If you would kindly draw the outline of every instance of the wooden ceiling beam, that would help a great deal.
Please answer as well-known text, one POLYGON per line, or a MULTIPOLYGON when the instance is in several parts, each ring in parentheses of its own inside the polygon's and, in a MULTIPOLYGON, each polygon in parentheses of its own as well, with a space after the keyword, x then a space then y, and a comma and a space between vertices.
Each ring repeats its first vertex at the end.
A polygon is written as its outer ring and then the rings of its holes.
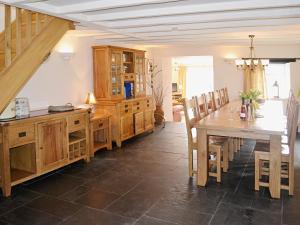
POLYGON ((220 12, 231 11, 250 10, 265 9, 277 8, 296 7, 300 7, 300 1, 298 0, 265 1, 257 0, 248 0, 244 1, 239 1, 238 3, 235 1, 200 3, 202 2, 189 1, 183 2, 185 4, 178 3, 174 4, 174 2, 168 3, 163 3, 157 6, 140 8, 134 7, 127 7, 122 10, 117 9, 113 10, 94 10, 86 13, 88 20, 93 21, 104 21, 121 20, 143 18, 150 17, 169 16, 178 15, 178 16, 187 14, 206 13, 220 12))
POLYGON ((263 19, 286 18, 300 18, 300 7, 295 7, 291 8, 276 9, 260 10, 262 9, 254 10, 237 11, 229 12, 205 13, 193 14, 189 14, 178 16, 166 16, 150 18, 141 18, 124 20, 112 21, 100 21, 102 22, 92 21, 97 23, 97 24, 116 29, 123 28, 127 27, 127 28, 139 26, 144 26, 167 25, 173 25, 192 22, 211 22, 226 21, 228 22, 233 21, 237 21, 255 19, 261 20, 263 19))

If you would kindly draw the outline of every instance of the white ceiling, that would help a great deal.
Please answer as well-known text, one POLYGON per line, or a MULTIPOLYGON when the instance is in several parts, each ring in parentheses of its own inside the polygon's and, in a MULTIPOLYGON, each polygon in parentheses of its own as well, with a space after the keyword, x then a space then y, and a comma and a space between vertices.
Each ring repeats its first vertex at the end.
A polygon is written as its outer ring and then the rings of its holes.
POLYGON ((255 44, 300 44, 300 0, 180 0, 4 0, 3 2, 17 6, 30 9, 73 20, 77 22, 77 29, 82 30, 81 35, 93 35, 95 38, 104 42, 117 43, 124 43, 148 45, 180 45, 195 44, 199 45, 220 44, 228 44, 232 45, 245 44, 249 44, 248 34, 255 34, 255 44))

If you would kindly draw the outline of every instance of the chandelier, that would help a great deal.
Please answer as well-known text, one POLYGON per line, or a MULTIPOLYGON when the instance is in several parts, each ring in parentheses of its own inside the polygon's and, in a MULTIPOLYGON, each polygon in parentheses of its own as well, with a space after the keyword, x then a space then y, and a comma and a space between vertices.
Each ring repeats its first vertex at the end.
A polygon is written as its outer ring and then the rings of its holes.
POLYGON ((249 35, 250 41, 250 53, 249 58, 245 58, 237 59, 236 58, 235 63, 238 69, 245 69, 249 68, 252 70, 253 70, 258 66, 266 67, 269 63, 269 59, 261 58, 257 58, 255 57, 255 53, 253 44, 253 40, 255 36, 256 35, 249 35))

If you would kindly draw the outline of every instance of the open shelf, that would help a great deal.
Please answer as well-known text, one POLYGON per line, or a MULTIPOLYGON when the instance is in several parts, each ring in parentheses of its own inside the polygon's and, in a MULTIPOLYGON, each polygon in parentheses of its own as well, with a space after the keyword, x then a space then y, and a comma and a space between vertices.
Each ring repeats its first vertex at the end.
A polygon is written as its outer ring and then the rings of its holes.
POLYGON ((15 185, 23 182, 30 179, 36 175, 36 173, 30 172, 23 170, 12 168, 11 169, 11 181, 12 185, 15 185))
POLYGON ((83 130, 76 131, 71 133, 69 133, 69 160, 74 160, 78 159, 84 155, 85 155, 87 150, 86 135, 84 128, 83 130))
POLYGON ((10 149, 10 161, 11 169, 10 167, 11 177, 11 181, 12 185, 15 185, 23 182, 32 178, 36 176, 36 162, 35 147, 35 143, 29 143, 31 144, 22 145, 17 147, 11 148, 10 149))

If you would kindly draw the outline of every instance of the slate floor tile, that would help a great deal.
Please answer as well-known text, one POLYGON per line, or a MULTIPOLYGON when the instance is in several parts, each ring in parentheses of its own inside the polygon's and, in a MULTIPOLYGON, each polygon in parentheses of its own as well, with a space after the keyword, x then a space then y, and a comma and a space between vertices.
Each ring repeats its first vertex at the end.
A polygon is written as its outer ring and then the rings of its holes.
POLYGON ((10 224, 17 225, 53 225, 58 224, 61 220, 58 218, 47 213, 33 209, 26 207, 20 207, 2 216, 0 219, 10 224))
POLYGON ((82 185, 85 182, 82 179, 65 175, 59 174, 53 174, 53 175, 37 181, 26 186, 25 187, 31 190, 45 194, 53 196, 58 196, 63 194, 78 186, 82 185))
POLYGON ((83 208, 75 215, 62 223, 60 224, 63 225, 129 225, 133 224, 134 220, 132 219, 113 214, 106 212, 96 210, 88 208, 83 208))
POLYGON ((234 206, 230 204, 226 204, 222 203, 214 216, 212 221, 210 225, 249 225, 280 225, 281 223, 281 216, 277 214, 267 213, 259 211, 254 210, 249 208, 245 208, 234 206))
POLYGON ((210 214, 201 213, 196 210, 190 210, 190 208, 186 208, 183 206, 178 207, 164 202, 159 202, 154 205, 154 206, 150 211, 146 213, 148 215, 152 217, 167 221, 174 223, 182 224, 187 225, 208 225, 211 219, 212 215, 210 214))
POLYGON ((161 220, 147 216, 144 216, 140 218, 135 225, 178 225, 178 223, 175 224, 170 222, 161 220))
POLYGON ((64 219, 76 213, 82 206, 80 205, 61 200, 51 197, 41 196, 43 197, 38 198, 27 204, 24 206, 31 208, 42 211, 57 217, 64 219))
POLYGON ((112 204, 106 210, 114 213, 128 217, 138 218, 144 214, 154 203, 158 201, 160 194, 155 192, 151 193, 144 192, 141 190, 139 191, 132 191, 123 196, 112 204))
POLYGON ((91 190, 89 191, 78 198, 75 202, 78 203, 88 206, 93 208, 102 209, 109 205, 110 204, 115 200, 120 197, 119 195, 112 193, 96 190, 91 190))

